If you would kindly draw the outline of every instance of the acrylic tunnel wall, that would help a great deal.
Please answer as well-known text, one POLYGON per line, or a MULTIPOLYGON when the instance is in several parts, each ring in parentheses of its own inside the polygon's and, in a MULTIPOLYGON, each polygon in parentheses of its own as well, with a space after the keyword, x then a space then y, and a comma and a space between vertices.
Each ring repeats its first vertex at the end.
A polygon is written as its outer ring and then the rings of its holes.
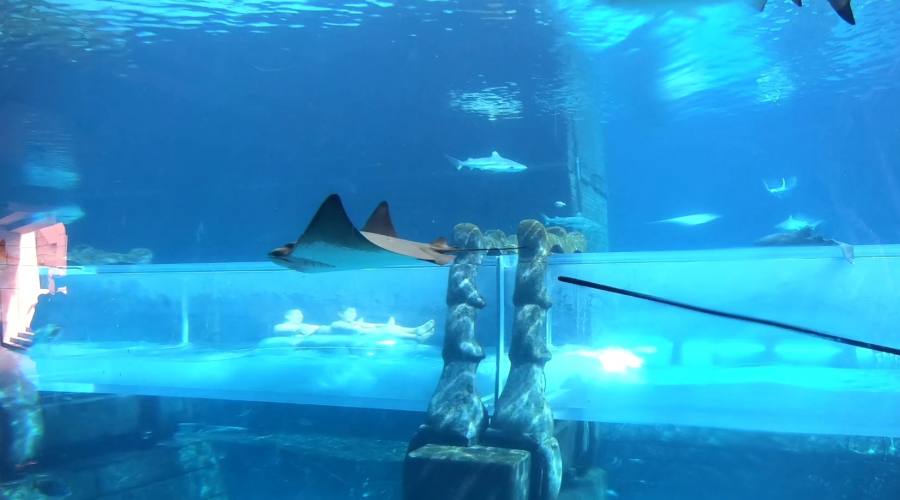
MULTIPOLYGON (((547 366, 548 394, 557 418, 630 423, 663 423, 788 432, 900 436, 900 359, 757 325, 741 323, 562 284, 555 277, 569 275, 714 308, 792 323, 862 340, 899 345, 900 246, 857 247, 855 263, 845 262, 836 247, 585 254, 552 257, 550 328, 554 357, 547 366)), ((40 305, 35 327, 54 322, 64 327, 58 337, 32 348, 43 390, 189 396, 424 411, 440 372, 447 269, 430 266, 305 275, 262 263, 107 267, 68 276, 69 295, 53 297, 40 305), (317 335, 296 346, 268 342, 290 309, 302 309, 306 323, 327 324, 350 306, 368 321, 415 325, 435 319, 436 335, 424 342, 317 335)), ((515 273, 514 258, 486 259, 478 283, 489 304, 479 315, 478 334, 489 355, 479 368, 479 391, 489 406, 508 369, 505 350, 514 312, 511 297, 515 273)))
MULTIPOLYGON (((38 364, 40 388, 51 391, 100 392, 234 399, 411 410, 420 410, 426 405, 442 367, 440 344, 444 325, 447 269, 432 266, 344 272, 337 274, 304 275, 265 263, 236 264, 115 266, 94 268, 88 273, 73 272, 67 280, 68 296, 40 305, 36 325, 57 324, 63 327, 57 339, 39 343, 30 351, 38 364), (329 325, 351 306, 368 323, 419 325, 434 321, 436 335, 423 341, 373 335, 311 334, 298 343, 285 344, 274 329, 292 308, 301 310, 307 325, 329 325)), ((482 312, 482 328, 489 330, 486 348, 495 360, 497 331, 497 300, 482 312)), ((496 267, 489 264, 482 268, 481 287, 489 297, 496 295, 496 267)), ((495 370, 482 370, 483 393, 493 392, 495 370)))
MULTIPOLYGON (((559 283, 552 290, 551 328, 554 358, 547 366, 548 395, 558 418, 636 423, 664 423, 781 432, 900 436, 900 358, 751 323, 745 323, 559 283)), ((793 324, 859 340, 897 346, 900 342, 897 326, 900 322, 900 246, 857 247, 855 263, 845 261, 836 247, 716 250, 680 252, 616 253, 557 258, 551 269, 552 277, 567 275, 701 306, 793 324)))

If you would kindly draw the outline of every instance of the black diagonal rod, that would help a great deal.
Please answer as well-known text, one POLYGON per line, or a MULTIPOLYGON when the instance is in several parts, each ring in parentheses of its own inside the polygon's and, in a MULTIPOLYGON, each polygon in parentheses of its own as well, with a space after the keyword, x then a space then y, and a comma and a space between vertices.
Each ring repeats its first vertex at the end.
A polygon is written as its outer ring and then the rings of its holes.
POLYGON ((663 304, 697 312, 740 321, 755 323, 791 331, 847 345, 900 356, 900 349, 873 343, 861 341, 806 328, 777 321, 759 318, 721 311, 679 302, 664 298, 593 282, 565 276, 559 276, 559 281, 575 285, 627 296, 663 304))

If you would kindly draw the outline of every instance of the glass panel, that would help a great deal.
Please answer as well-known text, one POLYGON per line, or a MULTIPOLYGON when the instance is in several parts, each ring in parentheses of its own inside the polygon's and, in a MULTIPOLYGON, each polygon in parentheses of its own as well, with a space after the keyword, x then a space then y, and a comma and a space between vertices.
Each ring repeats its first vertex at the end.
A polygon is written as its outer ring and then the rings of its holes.
MULTIPOLYGON (((646 424, 669 424, 817 434, 893 435, 900 432, 895 416, 900 400, 900 375, 897 357, 756 324, 735 321, 557 282, 553 288, 552 314, 554 358, 547 366, 547 385, 558 418, 646 424)), ((608 254, 558 258, 550 274, 576 277, 696 305, 789 323, 869 342, 892 342, 897 316, 891 305, 900 290, 900 249, 894 246, 858 247, 855 264, 845 262, 836 248, 727 250, 608 254)))
MULTIPOLYGON (((306 275, 261 264, 164 265, 90 268, 67 277, 68 295, 42 304, 42 321, 60 325, 62 342, 39 343, 31 351, 39 370, 42 390, 218 398, 410 410, 426 408, 441 370, 447 275, 446 269, 414 267, 306 275), (386 287, 384 283, 402 283, 403 287, 386 287), (355 308, 357 317, 348 317, 349 308, 355 308)), ((489 304, 479 315, 479 335, 489 355, 478 375, 479 391, 489 399, 493 393, 497 328, 496 267, 490 262, 483 267, 478 283, 489 304)))

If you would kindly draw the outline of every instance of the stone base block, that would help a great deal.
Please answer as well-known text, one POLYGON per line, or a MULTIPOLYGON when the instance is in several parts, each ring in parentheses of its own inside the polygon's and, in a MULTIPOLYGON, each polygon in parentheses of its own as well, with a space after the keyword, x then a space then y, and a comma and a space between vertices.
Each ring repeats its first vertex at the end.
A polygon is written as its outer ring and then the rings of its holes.
POLYGON ((472 447, 460 447, 429 444, 408 453, 404 465, 404 500, 528 500, 531 460, 529 452, 521 450, 476 446, 472 447))
POLYGON ((488 428, 483 437, 482 442, 489 445, 502 448, 528 451, 531 457, 530 486, 530 500, 556 500, 560 489, 562 478, 562 460, 559 444, 555 437, 548 436, 540 441, 535 441, 530 437, 511 434, 492 428, 488 428))
POLYGON ((558 498, 558 500, 606 500, 609 498, 607 482, 606 471, 595 467, 586 473, 570 479, 564 482, 558 498))

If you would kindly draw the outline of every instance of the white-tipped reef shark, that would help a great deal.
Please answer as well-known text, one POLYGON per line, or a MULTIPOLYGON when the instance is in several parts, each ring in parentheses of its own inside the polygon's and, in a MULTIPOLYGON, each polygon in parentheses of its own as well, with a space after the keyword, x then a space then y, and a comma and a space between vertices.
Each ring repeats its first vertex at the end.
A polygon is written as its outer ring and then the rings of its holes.
POLYGON ((275 249, 268 254, 271 260, 277 264, 295 270, 307 273, 316 273, 357 269, 409 266, 421 261, 442 265, 452 263, 456 253, 472 251, 484 251, 488 249, 458 249, 450 246, 445 238, 441 237, 430 243, 424 243, 399 238, 392 222, 387 202, 383 201, 375 208, 361 231, 356 228, 349 218, 338 195, 332 193, 321 205, 304 232, 294 243, 289 243, 275 249))
POLYGON ((470 158, 466 160, 460 160, 448 155, 446 157, 457 170, 468 169, 496 173, 512 173, 521 172, 528 169, 525 165, 501 156, 497 151, 493 151, 490 156, 479 158, 470 158))

